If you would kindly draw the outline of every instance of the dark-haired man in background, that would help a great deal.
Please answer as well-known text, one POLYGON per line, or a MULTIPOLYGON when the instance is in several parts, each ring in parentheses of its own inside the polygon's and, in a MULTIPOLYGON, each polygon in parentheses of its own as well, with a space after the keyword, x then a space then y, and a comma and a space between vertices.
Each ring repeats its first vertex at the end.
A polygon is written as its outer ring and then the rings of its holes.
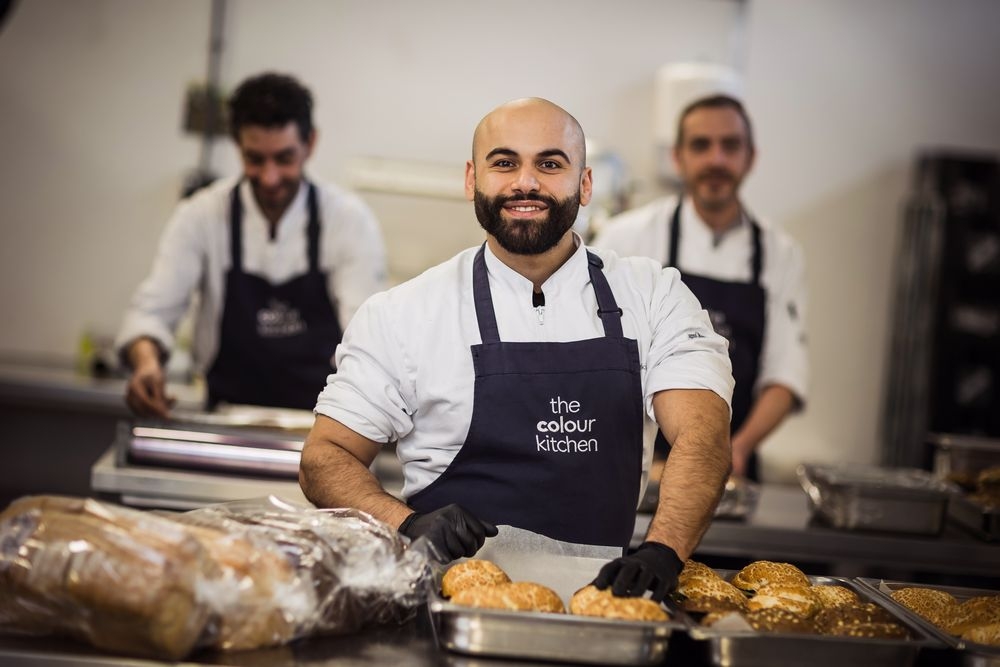
MULTIPOLYGON (((732 474, 758 480, 757 448, 791 411, 801 407, 806 399, 808 372, 805 326, 806 295, 802 249, 789 235, 752 217, 739 198, 739 188, 752 167, 756 154, 751 122, 741 102, 731 97, 720 95, 695 100, 680 113, 673 157, 684 186, 683 197, 666 197, 609 220, 591 245, 614 250, 621 255, 645 256, 680 270, 684 281, 710 313, 715 330, 727 338, 736 382, 732 403, 732 474)), ((657 451, 664 455, 668 449, 662 434, 657 434, 657 451)))
POLYGON ((242 161, 243 173, 238 177, 220 180, 180 203, 164 231, 150 276, 138 287, 115 343, 123 362, 132 370, 125 401, 140 416, 167 417, 172 400, 165 394, 164 363, 174 344, 175 330, 195 294, 200 295, 192 351, 196 369, 206 374, 209 408, 221 402, 312 409, 333 368, 333 355, 348 321, 363 301, 384 286, 385 252, 376 218, 360 198, 336 186, 307 180, 303 170, 316 144, 311 92, 290 76, 267 73, 246 79, 229 99, 230 129, 242 161))

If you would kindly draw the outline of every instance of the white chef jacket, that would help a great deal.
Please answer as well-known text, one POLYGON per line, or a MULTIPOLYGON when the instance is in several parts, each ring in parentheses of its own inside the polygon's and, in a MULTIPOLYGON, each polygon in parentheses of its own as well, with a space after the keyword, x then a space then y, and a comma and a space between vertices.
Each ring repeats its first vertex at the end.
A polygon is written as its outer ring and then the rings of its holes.
MULTIPOLYGON (((217 355, 225 295, 226 274, 231 266, 230 227, 230 194, 238 179, 234 177, 218 181, 182 201, 176 208, 161 237, 151 272, 135 293, 115 342, 120 354, 139 336, 152 337, 169 353, 175 343, 174 332, 196 292, 200 295, 192 345, 194 368, 205 374, 217 355)), ((337 313, 341 327, 345 327, 363 301, 385 286, 385 249, 375 215, 359 197, 332 184, 316 183, 320 225, 319 269, 327 272, 328 291, 337 313)), ((259 207, 246 180, 240 186, 243 215, 242 238, 244 271, 261 276, 273 283, 280 283, 308 272, 307 235, 308 212, 307 189, 303 185, 277 225, 275 239, 269 238, 269 224, 259 207)))
MULTIPOLYGON (((473 296, 473 260, 479 248, 471 248, 415 278, 366 301, 352 321, 336 354, 337 370, 319 397, 315 412, 334 418, 364 437, 380 443, 395 442, 404 471, 403 497, 410 497, 431 483, 446 469, 466 439, 472 419, 475 376, 470 346, 481 343, 473 296)), ((730 404, 734 385, 726 340, 714 333, 708 316, 674 269, 664 269, 647 258, 618 258, 613 252, 603 251, 604 271, 622 314, 624 336, 638 340, 645 410, 652 416, 652 396, 661 389, 711 389, 730 404)), ((541 287, 546 300, 541 314, 532 305, 533 283, 501 262, 487 247, 485 257, 500 338, 505 342, 565 342, 605 336, 589 276, 586 249, 577 236, 578 249, 541 287)), ((644 454, 642 485, 646 483, 652 450, 644 454)))
MULTIPOLYGON (((767 294, 765 328, 759 373, 754 393, 771 384, 786 386, 796 398, 799 408, 805 404, 808 392, 809 369, 805 322, 807 306, 803 255, 800 245, 786 233, 755 217, 760 227, 763 259, 761 283, 767 294)), ((744 215, 739 224, 719 236, 700 218, 690 198, 685 198, 680 213, 680 244, 677 267, 683 272, 719 280, 747 282, 753 278, 751 264, 753 245, 749 220, 744 215)), ((651 257, 662 265, 668 261, 670 221, 677 203, 676 197, 670 196, 611 218, 592 242, 592 247, 611 249, 622 255, 651 257)))

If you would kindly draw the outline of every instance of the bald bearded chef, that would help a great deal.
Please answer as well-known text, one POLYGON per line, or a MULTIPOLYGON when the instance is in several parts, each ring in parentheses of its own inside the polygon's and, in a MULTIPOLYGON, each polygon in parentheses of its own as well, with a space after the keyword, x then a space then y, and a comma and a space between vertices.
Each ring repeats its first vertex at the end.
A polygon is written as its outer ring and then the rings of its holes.
POLYGON ((606 564, 595 582, 621 595, 666 594, 709 523, 729 468, 728 429, 733 378, 724 340, 713 332, 709 319, 677 273, 654 262, 589 251, 571 229, 580 205, 589 203, 592 186, 580 124, 563 109, 545 100, 524 98, 501 106, 479 122, 466 172, 466 192, 487 235, 486 244, 468 250, 412 280, 366 301, 348 328, 337 354, 337 369, 315 406, 318 416, 303 450, 300 478, 304 492, 317 506, 357 506, 413 537, 427 536, 446 560, 474 554, 500 523, 527 529, 565 542, 626 548, 632 536, 638 499, 652 457, 641 445, 644 409, 672 436, 675 451, 661 477, 659 507, 640 549, 606 564), (403 502, 386 493, 368 469, 382 445, 396 441, 405 476, 403 502))

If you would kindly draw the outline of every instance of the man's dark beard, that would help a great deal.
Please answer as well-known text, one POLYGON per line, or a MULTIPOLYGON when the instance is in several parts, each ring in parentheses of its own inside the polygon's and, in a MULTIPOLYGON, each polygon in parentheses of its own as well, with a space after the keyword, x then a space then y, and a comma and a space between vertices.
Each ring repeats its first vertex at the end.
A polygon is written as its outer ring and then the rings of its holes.
POLYGON ((483 229, 496 238, 501 247, 512 254, 535 255, 543 253, 554 247, 575 222, 579 208, 580 191, 562 201, 535 193, 512 196, 500 195, 490 198, 476 188, 474 195, 474 203, 476 215, 483 229), (543 222, 527 220, 518 220, 506 221, 502 218, 504 205, 510 201, 530 201, 544 202, 547 206, 547 219, 543 222))

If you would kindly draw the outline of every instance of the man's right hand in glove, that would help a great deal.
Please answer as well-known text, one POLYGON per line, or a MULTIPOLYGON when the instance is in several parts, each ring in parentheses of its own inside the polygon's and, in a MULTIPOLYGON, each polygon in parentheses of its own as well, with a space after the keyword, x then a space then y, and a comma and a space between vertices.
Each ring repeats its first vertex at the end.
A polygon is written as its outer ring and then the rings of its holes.
POLYGON ((437 549, 446 562, 462 557, 470 557, 476 553, 485 541, 485 537, 493 537, 499 533, 495 525, 479 519, 457 504, 451 504, 428 513, 415 512, 407 517, 398 528, 399 532, 413 539, 423 536, 429 540, 437 549))

